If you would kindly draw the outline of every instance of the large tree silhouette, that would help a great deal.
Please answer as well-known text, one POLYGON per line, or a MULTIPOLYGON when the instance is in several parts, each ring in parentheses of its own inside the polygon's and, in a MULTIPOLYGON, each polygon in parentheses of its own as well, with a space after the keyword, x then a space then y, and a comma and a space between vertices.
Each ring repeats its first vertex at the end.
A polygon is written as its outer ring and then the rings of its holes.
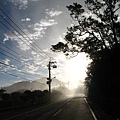
POLYGON ((71 27, 67 28, 67 32, 65 36, 65 39, 66 43, 59 42, 58 44, 54 45, 53 44, 51 49, 55 52, 59 52, 61 51, 67 56, 73 57, 73 56, 77 55, 77 53, 81 52, 85 52, 92 60, 91 64, 88 67, 88 73, 87 71, 88 76, 85 83, 88 88, 88 95, 91 99, 97 101, 100 105, 104 100, 104 104, 108 110, 111 106, 113 109, 112 113, 116 114, 114 115, 119 115, 119 108, 116 106, 120 105, 119 101, 120 93, 119 83, 120 77, 120 56, 119 58, 120 50, 120 23, 119 14, 120 4, 119 0, 86 0, 84 8, 83 7, 83 6, 77 3, 73 3, 73 5, 66 6, 70 12, 70 15, 73 21, 71 27))
POLYGON ((83 9, 82 5, 75 3, 72 5, 67 6, 68 10, 70 11, 70 15, 73 20, 72 26, 68 28, 68 32, 67 32, 65 37, 66 43, 59 42, 57 45, 52 45, 52 50, 57 52, 62 51, 67 55, 74 55, 79 52, 83 52, 88 53, 91 59, 95 59, 98 58, 97 53, 105 49, 111 49, 119 44, 119 40, 120 34, 119 35, 120 29, 120 25, 119 18, 117 13, 118 13, 120 7, 118 4, 118 0, 102 0, 104 1, 98 0, 86 0, 85 3, 86 7, 87 8, 83 9))

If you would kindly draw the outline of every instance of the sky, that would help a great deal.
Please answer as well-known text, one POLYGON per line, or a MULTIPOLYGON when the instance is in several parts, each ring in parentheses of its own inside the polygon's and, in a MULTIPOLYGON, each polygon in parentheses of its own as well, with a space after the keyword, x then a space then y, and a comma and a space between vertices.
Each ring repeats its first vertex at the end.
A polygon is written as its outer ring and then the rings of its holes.
POLYGON ((51 57, 52 62, 56 61, 57 68, 55 69, 52 68, 51 71, 52 77, 55 77, 60 80, 66 82, 71 81, 69 82, 75 85, 82 84, 86 75, 86 67, 90 61, 83 52, 76 57, 68 59, 61 53, 55 53, 50 50, 51 46, 59 42, 59 41, 64 42, 65 33, 67 32, 67 28, 73 23, 69 15, 70 12, 67 10, 66 6, 76 2, 82 4, 84 0, 1 0, 0 3, 0 87, 8 86, 17 82, 24 81, 33 81, 39 79, 43 77, 48 77, 48 68, 47 66, 51 57))

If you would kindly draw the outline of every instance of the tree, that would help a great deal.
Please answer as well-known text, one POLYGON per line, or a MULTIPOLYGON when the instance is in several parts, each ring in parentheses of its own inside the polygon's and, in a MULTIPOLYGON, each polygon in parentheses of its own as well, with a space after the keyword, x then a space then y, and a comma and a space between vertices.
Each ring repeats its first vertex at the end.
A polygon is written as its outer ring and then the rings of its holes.
POLYGON ((43 92, 40 90, 35 90, 31 93, 33 94, 32 99, 32 101, 34 105, 37 104, 37 105, 42 104, 42 102, 43 92))
POLYGON ((3 100, 7 101, 11 99, 9 98, 11 98, 9 93, 3 93, 5 94, 1 94, 3 95, 1 96, 3 100))
POLYGON ((32 92, 30 90, 26 90, 24 93, 27 99, 27 101, 31 101, 33 96, 32 92))
POLYGON ((40 90, 35 90, 31 93, 33 93, 34 97, 42 98, 43 96, 43 92, 40 90))
MULTIPOLYGON (((85 83, 88 88, 89 97, 97 101, 102 102, 106 100, 107 102, 104 102, 108 109, 109 109, 110 103, 112 103, 111 100, 116 99, 116 101, 119 101, 120 92, 119 87, 120 71, 119 73, 120 66, 120 62, 119 64, 120 58, 119 59, 120 49, 120 22, 119 17, 120 1, 118 0, 86 0, 85 3, 85 8, 81 5, 77 3, 73 3, 73 5, 66 6, 70 12, 70 15, 73 21, 73 23, 71 27, 67 28, 67 32, 65 36, 65 39, 66 43, 59 42, 58 44, 54 45, 53 44, 51 49, 55 52, 59 52, 61 51, 67 56, 68 56, 72 57, 76 55, 80 52, 85 52, 92 61, 90 65, 88 66, 87 77, 85 83), (109 104, 107 107, 106 103, 108 104, 108 98, 110 98, 109 104)), ((115 114, 119 115, 119 108, 118 110, 113 106, 112 106, 114 110, 115 114)), ((119 102, 117 102, 116 106, 119 106, 120 104, 119 102)))
POLYGON ((20 100, 20 97, 21 93, 17 92, 12 92, 11 95, 12 100, 20 100))
MULTIPOLYGON (((33 95, 31 91, 30 90, 26 90, 25 92, 21 94, 20 99, 22 102, 22 107, 24 104, 28 104, 29 102, 29 105, 31 101, 32 102, 32 99, 33 95)), ((34 103, 32 103, 32 104, 33 104, 34 103)))
POLYGON ((102 0, 104 1, 96 0, 87 0, 85 1, 86 7, 84 10, 82 7, 82 5, 75 3, 72 5, 67 6, 68 10, 70 11, 70 15, 73 20, 73 23, 71 27, 67 28, 68 30, 65 37, 66 43, 59 42, 57 45, 52 45, 52 50, 56 52, 63 51, 67 56, 70 55, 74 55, 79 52, 84 52, 88 54, 91 59, 98 59, 98 55, 99 51, 103 51, 105 49, 111 49, 115 46, 119 44, 120 32, 120 24, 117 12, 119 10, 120 6, 120 5, 118 5, 118 0, 102 0))
POLYGON ((2 99, 1 96, 7 91, 1 88, 0 91, 0 99, 2 99))
POLYGON ((4 93, 7 91, 1 88, 0 91, 0 95, 4 94, 4 93))

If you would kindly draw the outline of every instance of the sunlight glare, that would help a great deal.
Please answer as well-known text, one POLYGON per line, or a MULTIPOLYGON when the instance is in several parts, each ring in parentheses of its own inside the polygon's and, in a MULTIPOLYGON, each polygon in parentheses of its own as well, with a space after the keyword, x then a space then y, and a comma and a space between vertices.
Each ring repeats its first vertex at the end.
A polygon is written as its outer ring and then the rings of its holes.
POLYGON ((80 53, 79 55, 75 57, 68 60, 66 64, 66 76, 69 82, 70 82, 70 86, 73 88, 75 88, 79 86, 79 85, 83 85, 84 80, 86 76, 87 65, 90 63, 90 59, 86 58, 86 57, 85 53, 80 53))

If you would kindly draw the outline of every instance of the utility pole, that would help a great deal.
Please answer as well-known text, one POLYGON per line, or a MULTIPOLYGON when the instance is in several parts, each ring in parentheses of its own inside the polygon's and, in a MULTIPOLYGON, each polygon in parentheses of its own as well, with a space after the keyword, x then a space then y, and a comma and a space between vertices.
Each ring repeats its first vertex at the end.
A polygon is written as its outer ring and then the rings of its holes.
POLYGON ((52 83, 51 74, 51 67, 56 68, 57 68, 57 65, 55 65, 56 61, 52 62, 50 59, 48 66, 49 77, 46 79, 48 80, 47 83, 49 87, 49 100, 51 103, 51 81, 52 83))

